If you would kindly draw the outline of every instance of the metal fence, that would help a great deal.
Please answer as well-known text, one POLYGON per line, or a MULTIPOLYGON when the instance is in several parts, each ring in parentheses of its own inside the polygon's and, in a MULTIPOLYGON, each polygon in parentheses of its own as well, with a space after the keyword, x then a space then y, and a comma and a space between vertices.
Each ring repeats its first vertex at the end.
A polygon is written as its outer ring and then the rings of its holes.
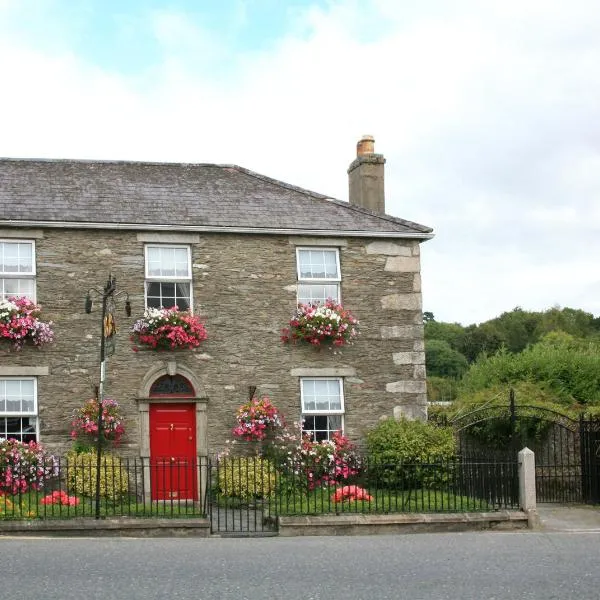
POLYGON ((0 466, 0 519, 99 517, 200 517, 206 514, 205 498, 209 468, 208 460, 186 461, 173 462, 138 458, 131 459, 102 455, 98 480, 97 459, 95 455, 81 455, 67 458, 52 458, 46 463, 0 466))
POLYGON ((366 514, 464 512, 487 511, 518 508, 518 467, 515 455, 515 461, 430 461, 419 463, 386 464, 361 459, 359 472, 343 481, 319 479, 310 468, 295 470, 280 468, 268 460, 256 457, 230 457, 212 462, 210 466, 211 478, 208 503, 211 513, 213 532, 262 532, 275 530, 278 516, 360 513, 366 514))
MULTIPOLYGON (((278 515, 309 515, 355 513, 401 513, 485 511, 518 508, 517 461, 429 461, 417 464, 383 464, 360 459, 358 473, 337 482, 335 472, 317 476, 313 468, 288 469, 264 458, 243 456, 186 461, 131 459, 104 456, 101 463, 99 496, 100 517, 210 517, 213 532, 261 532, 276 531, 278 515)), ((6 519, 94 517, 96 513, 97 474, 96 459, 61 458, 50 465, 38 466, 37 474, 13 468, 10 486, 0 467, 0 517, 6 519)))

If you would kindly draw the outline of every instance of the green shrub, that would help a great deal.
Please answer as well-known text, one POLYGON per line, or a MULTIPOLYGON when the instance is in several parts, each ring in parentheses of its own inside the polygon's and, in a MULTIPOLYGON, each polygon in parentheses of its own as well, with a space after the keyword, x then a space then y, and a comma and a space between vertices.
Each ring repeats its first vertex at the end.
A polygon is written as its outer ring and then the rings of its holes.
MULTIPOLYGON (((67 475, 69 490, 77 495, 82 496, 94 497, 96 493, 97 465, 97 454, 95 450, 91 450, 80 453, 72 451, 67 454, 68 464, 67 475)), ((104 453, 101 457, 100 482, 100 496, 108 500, 117 500, 129 492, 129 479, 127 471, 123 466, 120 458, 113 455, 104 453)))
POLYGON ((369 460, 384 463, 423 463, 435 458, 443 460, 453 458, 455 454, 455 443, 452 429, 437 426, 417 420, 411 421, 404 419, 398 420, 387 418, 379 423, 374 429, 367 433, 367 446, 369 460))
POLYGON ((427 381, 427 396, 429 402, 448 402, 453 401, 456 399, 458 391, 458 380, 453 378, 430 376, 428 374, 427 381))
POLYGON ((462 379, 459 397, 464 393, 470 393, 496 386, 528 381, 539 385, 553 394, 558 402, 567 406, 575 403, 589 405, 600 404, 600 345, 597 341, 579 340, 563 333, 555 332, 544 337, 541 341, 518 354, 511 354, 506 351, 501 351, 492 356, 480 357, 470 368, 462 379))
POLYGON ((440 427, 428 422, 388 419, 382 421, 366 435, 369 474, 380 483, 392 487, 397 485, 426 486, 430 487, 447 479, 449 465, 443 468, 426 466, 430 463, 440 463, 454 459, 456 452, 456 446, 452 428, 440 427))
POLYGON ((228 497, 236 497, 243 501, 248 501, 254 499, 265 499, 274 497, 276 486, 276 469, 270 460, 259 457, 227 457, 220 460, 218 475, 218 487, 221 494, 228 497))

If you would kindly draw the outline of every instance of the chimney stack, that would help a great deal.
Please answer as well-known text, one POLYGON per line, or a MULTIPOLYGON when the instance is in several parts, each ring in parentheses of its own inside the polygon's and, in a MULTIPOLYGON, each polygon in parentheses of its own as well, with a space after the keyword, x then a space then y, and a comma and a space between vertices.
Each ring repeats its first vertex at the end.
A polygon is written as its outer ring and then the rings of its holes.
POLYGON ((384 171, 385 159, 382 154, 374 154, 374 137, 365 134, 357 144, 357 156, 348 169, 349 181, 349 200, 352 205, 359 206, 377 213, 385 213, 384 178, 384 171))

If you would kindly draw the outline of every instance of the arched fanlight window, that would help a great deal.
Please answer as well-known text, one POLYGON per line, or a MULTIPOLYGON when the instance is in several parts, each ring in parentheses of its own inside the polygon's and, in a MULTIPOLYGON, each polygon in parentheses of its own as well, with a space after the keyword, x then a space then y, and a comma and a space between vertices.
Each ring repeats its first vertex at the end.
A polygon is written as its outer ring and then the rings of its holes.
POLYGON ((195 397, 195 391, 190 381, 181 375, 175 374, 177 375, 164 375, 158 378, 152 385, 150 389, 150 397, 195 397))

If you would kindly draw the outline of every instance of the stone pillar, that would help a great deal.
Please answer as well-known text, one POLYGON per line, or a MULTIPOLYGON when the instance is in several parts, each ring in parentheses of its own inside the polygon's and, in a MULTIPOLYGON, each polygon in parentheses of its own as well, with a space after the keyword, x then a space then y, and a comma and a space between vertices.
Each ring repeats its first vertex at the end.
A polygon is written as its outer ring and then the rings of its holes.
POLYGON ((536 497, 535 462, 535 456, 533 451, 526 447, 518 453, 519 491, 519 501, 521 509, 528 515, 529 527, 533 527, 539 524, 539 519, 537 514, 536 497))

